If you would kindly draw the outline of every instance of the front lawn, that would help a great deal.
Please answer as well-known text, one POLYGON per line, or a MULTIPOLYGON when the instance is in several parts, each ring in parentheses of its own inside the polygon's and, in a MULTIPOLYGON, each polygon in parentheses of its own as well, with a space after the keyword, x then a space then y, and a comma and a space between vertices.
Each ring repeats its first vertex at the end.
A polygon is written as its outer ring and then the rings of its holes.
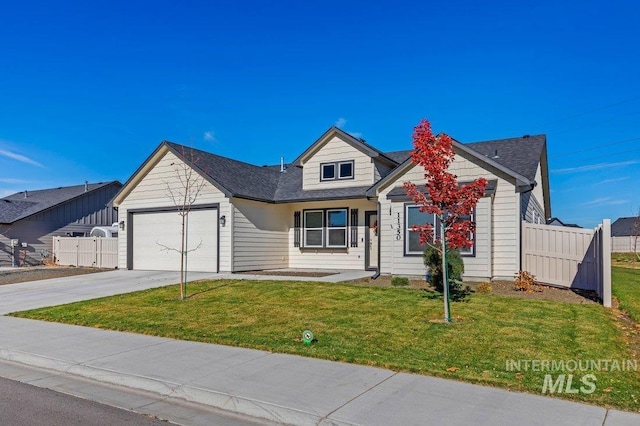
MULTIPOLYGON (((190 300, 177 301, 179 290, 174 286, 13 314, 17 316, 190 340, 245 347, 355 363, 492 385, 514 390, 540 394, 546 375, 571 374, 568 370, 538 371, 524 370, 526 360, 555 361, 627 360, 633 357, 617 326, 612 312, 598 305, 525 300, 492 295, 473 295, 468 301, 452 304, 454 324, 444 324, 442 301, 432 299, 426 291, 398 288, 359 287, 351 285, 299 282, 222 280, 189 284, 190 300), (318 340, 311 345, 303 345, 300 333, 305 329, 311 329, 318 340), (510 360, 521 362, 521 372, 506 366, 510 360)), ((640 376, 638 372, 589 370, 574 372, 573 389, 581 387, 580 378, 587 373, 597 377, 595 393, 555 394, 575 400, 636 411, 640 405, 640 376)))
POLYGON ((620 309, 628 313, 631 318, 637 323, 640 323, 640 270, 636 270, 623 267, 612 267, 612 293, 618 300, 620 309))

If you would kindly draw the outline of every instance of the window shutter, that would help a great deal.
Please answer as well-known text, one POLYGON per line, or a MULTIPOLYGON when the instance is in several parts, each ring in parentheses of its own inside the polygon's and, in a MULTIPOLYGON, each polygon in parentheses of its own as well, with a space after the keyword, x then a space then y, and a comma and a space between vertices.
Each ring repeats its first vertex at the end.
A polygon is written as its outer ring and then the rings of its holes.
POLYGON ((357 247, 358 245, 358 209, 351 209, 351 219, 350 223, 351 227, 350 244, 351 247, 357 247))
POLYGON ((299 211, 295 211, 294 214, 294 247, 300 247, 301 235, 301 212, 299 211))

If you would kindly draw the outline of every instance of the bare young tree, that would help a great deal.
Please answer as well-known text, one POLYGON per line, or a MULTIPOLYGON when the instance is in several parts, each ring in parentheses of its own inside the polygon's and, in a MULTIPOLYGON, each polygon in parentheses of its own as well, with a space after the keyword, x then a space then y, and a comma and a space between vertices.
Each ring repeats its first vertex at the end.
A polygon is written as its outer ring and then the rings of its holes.
POLYGON ((202 239, 195 247, 189 248, 187 239, 188 231, 188 217, 206 182, 198 173, 193 170, 193 166, 195 159, 193 149, 187 149, 183 147, 181 152, 183 161, 173 163, 175 179, 164 182, 167 189, 167 194, 176 208, 177 212, 181 219, 180 230, 181 241, 179 249, 156 242, 161 247, 163 251, 174 251, 180 253, 180 296, 181 300, 186 300, 186 277, 188 268, 187 259, 188 253, 198 250, 202 245, 202 239))

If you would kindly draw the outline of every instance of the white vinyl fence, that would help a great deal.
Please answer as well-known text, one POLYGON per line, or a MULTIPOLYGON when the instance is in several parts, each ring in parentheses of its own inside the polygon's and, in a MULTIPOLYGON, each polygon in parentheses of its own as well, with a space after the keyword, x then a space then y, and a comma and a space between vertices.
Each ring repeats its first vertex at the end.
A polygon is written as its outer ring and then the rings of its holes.
POLYGON ((623 236, 621 237, 612 237, 612 252, 617 253, 640 253, 640 237, 634 236, 623 236))
POLYGON ((63 265, 95 267, 100 268, 116 268, 118 264, 118 238, 92 237, 53 237, 53 253, 56 264, 63 265))
POLYGON ((523 223, 522 230, 522 269, 534 275, 538 282, 563 287, 596 291, 605 306, 611 307, 611 227, 610 220, 606 219, 596 229, 586 229, 558 226, 523 223))

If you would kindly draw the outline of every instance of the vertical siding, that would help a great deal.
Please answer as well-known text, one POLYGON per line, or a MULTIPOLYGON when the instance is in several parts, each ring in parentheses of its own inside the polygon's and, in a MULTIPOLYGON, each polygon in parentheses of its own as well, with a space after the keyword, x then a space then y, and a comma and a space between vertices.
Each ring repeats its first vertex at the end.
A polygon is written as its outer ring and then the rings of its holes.
POLYGON ((290 228, 288 241, 289 253, 289 268, 312 268, 358 270, 365 270, 365 245, 364 241, 365 229, 364 225, 365 217, 365 211, 377 211, 377 203, 363 200, 340 200, 333 202, 314 202, 293 204, 289 205, 288 224, 290 228), (310 209, 341 208, 345 207, 351 209, 358 208, 358 247, 350 247, 350 230, 348 226, 347 233, 348 247, 344 249, 306 249, 294 246, 294 211, 301 211, 310 209))
POLYGON ((276 205, 238 199, 233 199, 231 208, 233 217, 233 272, 268 269, 285 268, 289 266, 289 250, 288 246, 289 238, 289 207, 285 205, 276 205))
MULTIPOLYGON (((15 238, 27 243, 25 264, 30 265, 37 265, 42 263, 43 255, 52 252, 52 240, 54 236, 65 236, 74 233, 88 234, 93 226, 107 226, 117 221, 117 211, 112 207, 107 205, 121 186, 114 183, 86 194, 78 198, 7 226, 3 226, 2 233, 0 237, 0 266, 10 266, 12 257, 10 245, 10 239, 15 238)), ((22 259, 22 247, 20 253, 22 259)))
POLYGON ((303 189, 307 190, 344 187, 374 185, 375 167, 370 157, 336 136, 323 146, 303 165, 303 189), (320 164, 332 162, 345 161, 354 160, 354 179, 336 180, 320 182, 320 164))
MULTIPOLYGON (((177 169, 182 167, 184 163, 169 151, 163 156, 132 190, 122 202, 119 207, 119 220, 125 221, 127 227, 127 211, 133 209, 163 207, 170 207, 175 206, 169 194, 168 185, 177 190, 177 169)), ((194 205, 199 205, 215 203, 220 203, 220 216, 225 215, 229 221, 231 214, 230 203, 223 193, 206 181, 194 205)), ((220 272, 231 272, 232 268, 231 261, 230 235, 232 227, 228 221, 226 226, 220 228, 220 272)), ((119 268, 127 269, 127 232, 119 232, 119 268)))
MULTIPOLYGON (((519 251, 516 239, 519 234, 519 194, 515 193, 515 187, 503 177, 492 173, 469 160, 460 156, 456 156, 449 171, 457 175, 460 182, 469 181, 481 177, 488 179, 497 179, 497 187, 494 195, 480 199, 476 209, 476 219, 477 223, 475 257, 463 257, 466 279, 486 279, 496 277, 512 277, 517 270, 519 251)), ((404 232, 405 223, 404 202, 392 202, 385 197, 395 187, 400 187, 404 181, 411 181, 417 184, 424 184, 424 173, 421 167, 413 167, 397 179, 394 185, 381 191, 379 198, 381 205, 381 233, 383 254, 381 264, 381 272, 400 275, 424 275, 425 268, 421 257, 404 256, 405 237, 404 232), (400 231, 398 240, 398 227, 400 231)))

